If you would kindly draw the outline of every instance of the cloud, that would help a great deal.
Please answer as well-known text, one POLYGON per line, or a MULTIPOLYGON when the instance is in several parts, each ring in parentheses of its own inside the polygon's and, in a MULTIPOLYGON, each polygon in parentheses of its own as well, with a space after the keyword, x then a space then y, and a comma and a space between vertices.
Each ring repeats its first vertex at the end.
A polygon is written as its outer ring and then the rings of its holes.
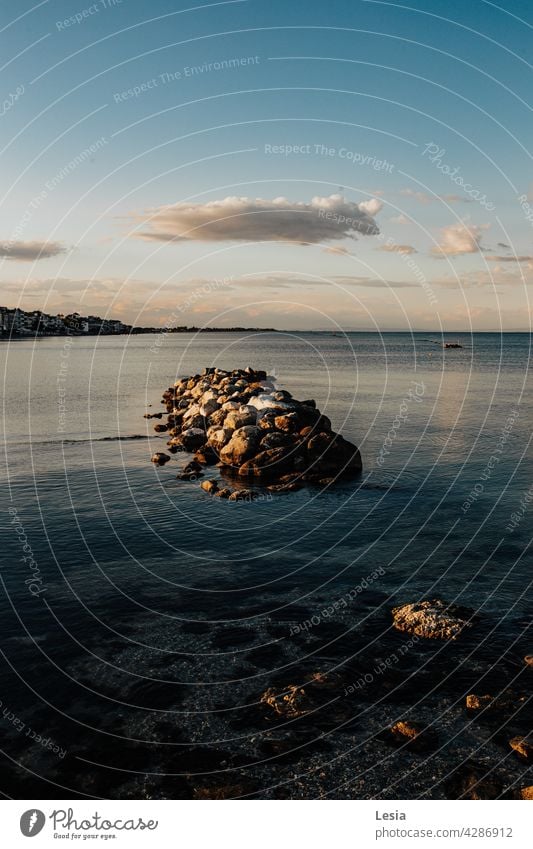
POLYGON ((331 246, 333 247, 323 248, 323 252, 328 254, 337 255, 352 256, 351 252, 343 246, 331 246))
POLYGON ((406 189, 399 190, 401 195, 412 198, 423 205, 427 205, 439 201, 443 201, 450 204, 457 203, 471 203, 474 201, 470 198, 455 194, 433 195, 420 191, 416 191, 407 187, 406 189))
POLYGON ((397 216, 394 216, 389 219, 391 223, 403 225, 410 223, 410 219, 403 214, 401 214, 397 216))
POLYGON ((448 203, 472 203, 474 199, 454 194, 447 194, 438 196, 440 199, 448 203))
POLYGON ((441 233, 441 240, 439 246, 434 246, 431 250, 432 255, 441 259, 447 256, 457 256, 467 254, 478 253, 481 249, 481 245, 482 231, 488 227, 484 226, 470 225, 463 222, 462 222, 442 228, 441 233))
POLYGON ((280 274, 244 276, 232 279, 233 288, 246 290, 259 289, 268 289, 272 288, 277 289, 284 288, 318 286, 327 286, 331 285, 330 280, 317 277, 313 278, 301 275, 280 274))
POLYGON ((415 288, 419 286, 419 282, 401 281, 389 281, 377 278, 346 276, 334 276, 331 281, 343 286, 349 286, 375 288, 415 288))
POLYGON ((400 194, 407 197, 411 197, 416 200, 420 203, 426 205, 432 202, 434 199, 433 197, 424 192, 418 191, 408 188, 400 190, 400 194))
POLYGON ((486 261, 497 262, 515 262, 520 263, 529 262, 533 262, 533 256, 529 255, 520 255, 516 256, 510 255, 489 255, 485 256, 486 261))
POLYGON ((388 252, 396 252, 402 254, 410 254, 417 253, 417 251, 414 247, 410 245, 400 244, 392 243, 394 244, 386 243, 377 249, 377 250, 388 252))
POLYGON ((224 241, 277 241, 304 244, 334 241, 346 238, 356 238, 356 234, 377 235, 380 231, 373 217, 382 207, 382 202, 374 199, 357 204, 346 200, 341 194, 328 197, 314 197, 310 203, 290 201, 282 197, 271 200, 231 197, 202 204, 179 203, 157 208, 147 217, 143 217, 143 223, 150 228, 135 235, 145 240, 165 242, 205 241, 219 242, 224 241))
POLYGON ((362 210, 372 217, 378 214, 382 210, 383 206, 383 202, 377 198, 373 198, 366 201, 360 202, 358 205, 359 209, 362 210))
POLYGON ((57 242, 49 242, 31 241, 27 242, 19 241, 7 241, 0 244, 0 257, 13 261, 26 262, 49 258, 62 254, 66 252, 66 247, 57 242))

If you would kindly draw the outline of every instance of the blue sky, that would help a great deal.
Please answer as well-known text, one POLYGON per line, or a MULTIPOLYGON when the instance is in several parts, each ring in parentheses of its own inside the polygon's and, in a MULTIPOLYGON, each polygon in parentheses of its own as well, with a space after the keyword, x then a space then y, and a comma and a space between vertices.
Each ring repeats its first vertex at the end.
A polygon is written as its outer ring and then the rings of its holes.
POLYGON ((255 0, 210 4, 114 0, 23 2, 10 12, 4 3, 0 16, 2 105, 0 117, 3 187, 0 211, 0 303, 31 309, 95 311, 143 324, 188 323, 240 324, 294 328, 397 329, 529 329, 531 316, 528 294, 533 277, 533 216, 529 47, 533 21, 529 2, 445 2, 262 2, 255 0))

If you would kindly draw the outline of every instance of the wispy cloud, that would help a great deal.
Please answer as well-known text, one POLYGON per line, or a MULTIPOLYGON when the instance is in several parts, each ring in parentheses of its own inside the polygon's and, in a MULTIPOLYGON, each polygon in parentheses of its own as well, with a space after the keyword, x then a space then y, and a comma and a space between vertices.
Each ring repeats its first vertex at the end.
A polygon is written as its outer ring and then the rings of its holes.
POLYGON ((356 238, 356 234, 379 235, 379 228, 373 217, 382 207, 381 201, 374 199, 357 204, 346 200, 340 194, 328 197, 314 197, 311 202, 291 201, 283 197, 272 200, 231 197, 202 204, 179 203, 157 208, 140 217, 136 216, 148 228, 135 233, 136 237, 151 241, 170 242, 199 241, 245 241, 249 242, 274 241, 304 244, 328 242, 349 238, 356 238))
POLYGON ((419 283, 415 281, 390 281, 378 278, 347 276, 334 276, 331 281, 344 286, 349 286, 371 288, 375 289, 380 288, 392 289, 397 288, 414 288, 419 286, 419 283))
POLYGON ((411 198, 421 204, 426 205, 441 201, 449 204, 462 203, 471 203, 474 201, 470 198, 456 194, 452 194, 434 195, 421 191, 414 190, 410 188, 406 188, 401 190, 400 191, 400 195, 411 198))
POLYGON ((486 255, 485 258, 488 261, 502 263, 520 263, 533 262, 533 255, 486 255))
POLYGON ((404 244, 386 243, 378 248, 378 250, 388 252, 396 252, 402 254, 410 254, 417 253, 417 250, 413 246, 404 244))
POLYGON ((352 256, 351 252, 344 246, 334 246, 328 247, 323 249, 324 253, 333 255, 352 256))

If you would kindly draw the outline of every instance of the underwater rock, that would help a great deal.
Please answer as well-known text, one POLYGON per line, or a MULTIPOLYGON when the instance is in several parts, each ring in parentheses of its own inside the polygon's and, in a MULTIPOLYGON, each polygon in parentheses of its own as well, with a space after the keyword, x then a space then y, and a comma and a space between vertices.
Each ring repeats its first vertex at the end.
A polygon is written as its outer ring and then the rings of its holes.
POLYGON ((408 604, 393 608, 392 612, 394 628, 429 639, 454 640, 466 629, 472 627, 474 616, 473 612, 466 608, 454 604, 450 605, 439 599, 432 599, 408 604))
POLYGON ((430 751, 435 748, 438 742, 438 737, 435 731, 418 723, 407 720, 402 720, 397 722, 389 729, 389 733, 392 739, 396 744, 408 747, 413 751, 422 753, 430 751))
POLYGON ((533 746, 526 737, 516 736, 509 741, 509 745, 520 758, 529 762, 533 762, 533 746))

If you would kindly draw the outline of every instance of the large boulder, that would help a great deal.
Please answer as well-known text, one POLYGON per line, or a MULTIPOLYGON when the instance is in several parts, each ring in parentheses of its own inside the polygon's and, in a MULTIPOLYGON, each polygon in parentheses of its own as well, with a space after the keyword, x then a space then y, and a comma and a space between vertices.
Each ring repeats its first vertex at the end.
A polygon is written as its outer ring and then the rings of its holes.
MULTIPOLYGON (((275 431, 271 431, 262 436, 260 443, 260 449, 265 450, 283 447, 292 447, 295 443, 294 437, 289 434, 275 431)), ((261 429, 261 434, 264 434, 261 429)))
POLYGON ((220 451, 220 458, 222 463, 236 467, 239 467, 257 453, 261 433, 260 429, 252 425, 248 425, 235 430, 230 440, 220 451))
POLYGON ((211 413, 208 418, 208 426, 216 426, 220 427, 224 424, 227 413, 226 409, 220 408, 211 413))
POLYGON ((271 431, 275 430, 275 424, 276 412, 272 411, 260 415, 257 423, 260 428, 265 431, 271 431))
POLYGON ((300 430, 301 426, 299 415, 298 413, 293 411, 276 417, 274 419, 274 424, 277 430, 289 433, 292 433, 300 430))
POLYGON ((206 443, 206 432, 201 428, 196 428, 192 427, 183 431, 180 437, 182 445, 185 451, 194 452, 200 449, 206 443))
POLYGON ((218 410, 219 410, 220 406, 217 400, 213 399, 210 399, 202 403, 200 407, 200 414, 204 417, 209 417, 218 410))
POLYGON ((307 441, 306 445, 310 471, 321 476, 349 475, 361 471, 362 467, 361 457, 358 448, 337 434, 322 432, 313 436, 307 441))
POLYGON ((290 450, 286 448, 275 448, 265 450, 243 463, 239 470, 239 476, 268 480, 277 479, 293 470, 294 458, 290 450))
POLYGON ((256 410, 245 405, 241 405, 238 410, 230 410, 227 415, 224 422, 225 427, 234 430, 250 425, 255 425, 256 421, 256 410))
POLYGON ((211 427, 207 433, 207 444, 211 447, 219 454, 222 448, 228 444, 233 435, 234 431, 226 428, 211 427))
POLYGON ((281 399, 280 395, 284 393, 265 393, 250 398, 250 405, 256 408, 259 414, 259 416, 270 410, 274 410, 278 416, 294 409, 295 405, 293 402, 281 399))

